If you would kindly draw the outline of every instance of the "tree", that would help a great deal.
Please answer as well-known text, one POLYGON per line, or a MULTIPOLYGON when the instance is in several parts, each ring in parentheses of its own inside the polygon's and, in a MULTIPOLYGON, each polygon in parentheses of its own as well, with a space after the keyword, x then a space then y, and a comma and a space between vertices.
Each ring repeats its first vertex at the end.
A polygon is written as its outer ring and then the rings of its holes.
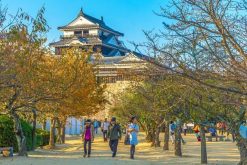
MULTIPOLYGON (((159 147, 160 145, 159 135, 160 135, 161 128, 166 127, 165 136, 166 137, 164 149, 166 150, 168 149, 169 135, 169 121, 174 120, 175 117, 184 116, 184 120, 186 116, 181 114, 180 107, 185 96, 182 94, 184 89, 186 86, 180 83, 182 79, 176 75, 168 74, 163 77, 159 79, 155 78, 155 77, 144 81, 134 86, 130 87, 126 92, 119 100, 118 106, 112 109, 112 113, 126 121, 127 121, 130 115, 138 115, 138 120, 141 126, 145 131, 147 136, 146 139, 152 142, 151 146, 159 147)), ((179 128, 177 133, 181 139, 179 128)), ((181 153, 181 150, 176 153, 181 153)))
MULTIPOLYGON (((235 1, 229 0, 203 0, 199 1, 191 0, 169 0, 170 4, 165 7, 161 7, 161 12, 156 14, 164 18, 164 29, 159 33, 155 33, 146 31, 147 42, 141 45, 152 51, 158 57, 156 61, 162 67, 180 75, 188 78, 199 84, 204 88, 210 88, 218 90, 229 96, 234 95, 235 99, 231 100, 231 104, 235 104, 235 108, 239 114, 243 114, 237 107, 241 106, 246 106, 247 86, 247 74, 246 70, 247 66, 246 33, 246 11, 247 9, 245 0, 239 0, 235 1), (237 101, 242 99, 242 102, 237 101)), ((246 139, 239 137, 238 147, 240 148, 241 162, 246 159, 246 139)), ((238 126, 243 122, 243 118, 239 116, 238 126)), ((238 129, 239 127, 234 126, 234 129, 238 129)), ((224 120, 229 119, 225 116, 224 120)), ((231 130, 234 132, 238 130, 231 130)))
POLYGON ((25 144, 26 140, 21 127, 19 114, 20 112, 31 111, 36 101, 40 99, 39 94, 37 97, 35 88, 33 88, 37 81, 36 77, 37 65, 39 65, 39 60, 41 56, 45 54, 44 48, 42 46, 45 40, 41 35, 46 32, 48 28, 45 20, 43 16, 44 8, 41 8, 36 17, 37 18, 32 18, 26 14, 22 12, 17 13, 15 17, 10 20, 10 25, 5 23, 6 19, 7 9, 1 9, 1 25, 0 29, 2 37, 0 41, 1 45, 0 50, 1 61, 0 66, 0 93, 1 97, 0 98, 1 112, 7 114, 13 118, 14 124, 14 130, 15 130, 18 143, 19 151, 19 155, 27 155, 25 144))
POLYGON ((104 93, 104 86, 98 83, 97 84, 95 72, 94 65, 89 62, 91 51, 84 51, 77 48, 65 49, 61 56, 47 55, 44 59, 43 66, 40 67, 40 80, 39 93, 43 93, 51 97, 49 99, 45 99, 41 100, 37 103, 38 109, 42 109, 46 111, 48 117, 51 121, 50 148, 55 148, 54 136, 56 124, 59 126, 58 131, 58 143, 64 143, 64 131, 67 118, 72 116, 75 117, 79 117, 93 114, 97 113, 100 109, 102 104, 104 104, 105 100, 103 93, 104 93))
POLYGON ((33 128, 35 129, 37 115, 41 114, 51 118, 52 123, 51 130, 50 145, 52 149, 55 145, 54 140, 54 136, 55 126, 57 119, 64 122, 64 117, 73 116, 78 116, 88 114, 92 114, 98 111, 105 100, 103 96, 104 86, 96 82, 94 65, 89 62, 91 52, 81 50, 77 48, 66 50, 62 56, 54 56, 49 49, 44 46, 46 40, 45 35, 49 28, 44 17, 43 17, 45 9, 41 8, 36 18, 32 18, 28 15, 22 12, 18 13, 8 25, 4 26, 6 18, 5 10, 0 10, 2 18, 0 24, 2 29, 0 29, 1 33, 4 34, 0 41, 0 56, 1 60, 0 67, 0 112, 11 116, 14 122, 19 148, 19 155, 27 155, 26 148, 26 141, 20 123, 20 117, 29 116, 26 114, 33 114, 33 128))

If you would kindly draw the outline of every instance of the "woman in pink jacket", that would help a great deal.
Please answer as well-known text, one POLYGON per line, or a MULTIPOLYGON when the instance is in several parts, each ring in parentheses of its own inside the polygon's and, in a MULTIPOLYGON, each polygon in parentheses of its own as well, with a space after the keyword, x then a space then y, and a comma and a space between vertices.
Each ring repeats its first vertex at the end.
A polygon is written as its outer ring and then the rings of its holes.
POLYGON ((86 123, 85 125, 84 132, 82 134, 82 139, 84 142, 84 156, 82 157, 86 157, 86 156, 90 157, 91 153, 91 144, 94 139, 94 127, 91 123, 91 120, 87 119, 85 123, 86 123), (88 148, 87 146, 88 144, 88 148))

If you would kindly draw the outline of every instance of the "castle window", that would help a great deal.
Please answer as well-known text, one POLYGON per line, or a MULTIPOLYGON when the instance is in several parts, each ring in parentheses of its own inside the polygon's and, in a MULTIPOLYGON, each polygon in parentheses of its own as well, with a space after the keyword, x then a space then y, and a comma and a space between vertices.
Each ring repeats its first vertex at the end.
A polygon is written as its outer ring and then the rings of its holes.
POLYGON ((88 36, 89 34, 89 30, 83 30, 83 36, 88 36))
POLYGON ((74 31, 74 35, 79 36, 81 36, 82 35, 82 31, 74 31))

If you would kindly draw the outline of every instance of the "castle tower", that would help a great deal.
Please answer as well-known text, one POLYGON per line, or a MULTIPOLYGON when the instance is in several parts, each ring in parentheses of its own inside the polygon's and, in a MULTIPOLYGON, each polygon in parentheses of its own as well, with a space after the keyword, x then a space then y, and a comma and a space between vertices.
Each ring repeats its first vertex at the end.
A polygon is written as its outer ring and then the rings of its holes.
POLYGON ((55 54, 59 55, 61 53, 61 49, 68 47, 72 47, 75 45, 84 48, 92 47, 94 51, 100 51, 104 57, 124 56, 129 50, 124 46, 123 42, 118 39, 124 35, 124 34, 117 31, 113 29, 106 25, 102 16, 100 20, 84 13, 82 9, 81 9, 76 18, 65 26, 57 27, 62 33, 61 38, 60 36, 60 41, 52 43, 49 45, 55 48, 55 54))

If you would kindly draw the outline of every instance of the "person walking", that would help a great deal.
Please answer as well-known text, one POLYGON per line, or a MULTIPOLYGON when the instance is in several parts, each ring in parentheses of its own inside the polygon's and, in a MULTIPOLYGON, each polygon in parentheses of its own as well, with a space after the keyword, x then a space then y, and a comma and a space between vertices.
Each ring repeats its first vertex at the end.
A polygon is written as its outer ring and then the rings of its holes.
POLYGON ((120 125, 116 123, 116 118, 114 117, 112 117, 108 132, 109 144, 110 148, 112 152, 112 157, 115 157, 116 156, 119 139, 120 141, 121 139, 122 134, 120 125))
POLYGON ((134 116, 133 116, 130 121, 132 123, 129 126, 128 133, 129 131, 130 139, 130 158, 133 159, 134 159, 135 150, 136 146, 138 143, 138 138, 139 126, 137 124, 137 118, 134 116))
POLYGON ((87 121, 86 119, 84 131, 82 134, 82 139, 84 142, 84 153, 83 157, 85 158, 86 156, 90 157, 91 153, 91 144, 93 140, 94 142, 94 128, 92 124, 91 125, 91 120, 88 119, 87 121))
POLYGON ((186 136, 188 128, 187 124, 185 122, 183 125, 183 130, 184 136, 186 136))
POLYGON ((172 143, 173 144, 174 144, 175 136, 175 132, 176 126, 172 120, 169 125, 169 130, 170 136, 172 143))
POLYGON ((95 118, 93 123, 94 129, 94 133, 97 134, 98 134, 99 123, 95 118))
POLYGON ((102 121, 101 129, 103 134, 103 141, 106 142, 107 142, 107 135, 110 123, 108 121, 106 117, 103 123, 102 121))

